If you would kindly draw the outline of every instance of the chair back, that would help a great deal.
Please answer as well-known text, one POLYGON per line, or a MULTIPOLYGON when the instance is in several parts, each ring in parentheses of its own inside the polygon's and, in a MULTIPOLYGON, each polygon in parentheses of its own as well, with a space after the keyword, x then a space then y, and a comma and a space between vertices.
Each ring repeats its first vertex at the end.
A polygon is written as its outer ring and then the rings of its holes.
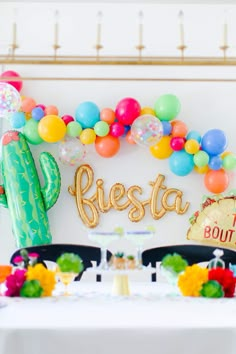
MULTIPOLYGON (((171 245, 159 247, 154 248, 143 251, 142 256, 143 264, 146 266, 151 263, 152 267, 156 267, 156 263, 161 261, 165 255, 170 254, 177 253, 187 260, 189 265, 195 264, 196 263, 205 262, 209 261, 214 258, 213 252, 217 248, 221 249, 224 253, 221 258, 225 263, 226 267, 229 267, 229 263, 236 264, 236 251, 220 247, 201 245, 189 245, 183 244, 181 245, 171 245)), ((156 273, 152 275, 152 281, 156 281, 156 273)))
MULTIPOLYGON (((99 247, 90 246, 86 245, 70 244, 49 244, 47 245, 42 245, 26 247, 24 248, 30 253, 36 253, 39 255, 38 262, 43 263, 46 267, 46 261, 56 262, 57 258, 64 253, 73 253, 78 255, 83 261, 84 269, 74 280, 80 280, 82 276, 84 271, 88 268, 93 266, 92 261, 96 262, 98 266, 101 259, 101 251, 99 247)), ((20 254, 21 249, 17 249, 11 256, 10 263, 14 265, 14 258, 20 254)), ((107 258, 109 262, 112 254, 108 249, 107 254, 107 258)), ((101 281, 101 276, 97 275, 97 281, 101 281)))

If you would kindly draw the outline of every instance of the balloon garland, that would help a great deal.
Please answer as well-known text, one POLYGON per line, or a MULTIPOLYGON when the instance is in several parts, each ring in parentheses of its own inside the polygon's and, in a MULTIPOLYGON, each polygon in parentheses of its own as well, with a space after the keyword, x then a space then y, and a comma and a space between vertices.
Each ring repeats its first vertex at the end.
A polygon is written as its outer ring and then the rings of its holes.
MULTIPOLYGON (((115 109, 107 108, 100 109, 95 103, 88 101, 80 103, 76 109, 74 118, 70 115, 60 115, 56 106, 47 106, 37 103, 32 97, 20 97, 19 92, 22 86, 20 79, 15 86, 13 82, 0 82, 0 117, 8 117, 13 129, 22 129, 27 142, 37 145, 43 142, 54 143, 59 142, 59 160, 70 166, 78 165, 84 158, 86 154, 85 145, 94 144, 96 152, 104 158, 110 158, 116 155, 120 148, 120 139, 125 138, 129 144, 136 144, 148 148, 153 157, 160 159, 169 159, 170 170, 177 176, 186 176, 194 170, 200 174, 205 174, 204 179, 205 186, 211 193, 218 194, 224 192, 229 184, 229 172, 236 168, 236 154, 226 151, 227 145, 227 138, 223 130, 217 129, 211 129, 202 136, 196 131, 189 131, 185 123, 176 119, 180 111, 181 106, 178 98, 172 94, 166 94, 159 97, 156 101, 153 108, 149 107, 141 108, 140 104, 136 99, 127 97, 118 102, 115 109)), ((8 71, 0 76, 20 76, 16 73, 8 71)))

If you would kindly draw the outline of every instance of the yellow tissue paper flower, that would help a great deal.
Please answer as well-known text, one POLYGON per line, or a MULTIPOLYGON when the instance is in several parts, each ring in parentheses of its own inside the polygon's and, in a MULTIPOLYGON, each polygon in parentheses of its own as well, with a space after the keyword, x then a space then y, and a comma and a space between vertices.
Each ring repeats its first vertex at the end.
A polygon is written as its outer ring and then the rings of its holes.
POLYGON ((191 266, 187 266, 184 272, 179 276, 178 281, 178 286, 184 296, 192 296, 196 297, 200 296, 200 291, 202 287, 202 285, 208 281, 208 269, 203 268, 196 264, 195 264, 191 266))
POLYGON ((27 280, 38 280, 43 290, 42 296, 51 296, 56 283, 55 272, 52 271, 45 268, 42 264, 39 263, 34 266, 35 267, 29 266, 26 274, 27 280))

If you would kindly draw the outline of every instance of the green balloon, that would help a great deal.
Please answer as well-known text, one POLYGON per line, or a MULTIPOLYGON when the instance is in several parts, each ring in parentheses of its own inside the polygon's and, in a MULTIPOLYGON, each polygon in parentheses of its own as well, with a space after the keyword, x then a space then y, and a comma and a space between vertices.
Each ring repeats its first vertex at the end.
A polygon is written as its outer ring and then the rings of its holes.
POLYGON ((162 121, 169 121, 173 119, 179 114, 181 106, 179 100, 175 95, 171 94, 167 94, 160 96, 155 103, 154 108, 155 113, 158 118, 162 121))
POLYGON ((23 133, 27 141, 32 144, 35 145, 41 144, 43 141, 43 139, 39 136, 38 129, 38 121, 34 120, 35 119, 31 119, 27 121, 23 129, 23 133))
POLYGON ((204 151, 199 151, 194 155, 193 159, 194 163, 197 167, 202 167, 207 165, 209 161, 209 155, 204 151))
POLYGON ((223 166, 225 170, 232 170, 236 168, 236 155, 232 154, 228 154, 230 155, 226 155, 223 159, 223 166))
POLYGON ((70 122, 67 126, 67 130, 66 131, 67 135, 71 136, 72 137, 77 137, 81 134, 82 130, 82 127, 80 123, 74 121, 70 122))
POLYGON ((94 130, 97 136, 103 137, 107 135, 109 132, 109 126, 107 122, 104 121, 100 121, 96 123, 94 127, 94 130))

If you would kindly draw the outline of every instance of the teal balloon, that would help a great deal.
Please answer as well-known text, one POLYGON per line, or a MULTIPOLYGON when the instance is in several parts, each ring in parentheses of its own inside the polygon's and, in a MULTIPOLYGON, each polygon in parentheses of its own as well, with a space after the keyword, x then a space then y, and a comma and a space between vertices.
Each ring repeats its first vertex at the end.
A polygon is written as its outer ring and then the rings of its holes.
POLYGON ((194 158, 193 156, 194 164, 198 167, 202 167, 207 165, 209 161, 209 155, 204 151, 198 151, 194 156, 194 158))
POLYGON ((80 123, 73 121, 69 123, 68 123, 66 131, 67 135, 73 137, 77 137, 81 134, 82 130, 82 127, 80 123))
POLYGON ((80 104, 79 105, 76 110, 75 115, 76 121, 81 124, 82 128, 93 128, 96 123, 100 120, 100 112, 98 107, 95 103, 88 101, 87 101, 80 104))
POLYGON ((158 118, 162 121, 169 121, 175 118, 179 114, 181 107, 179 99, 174 95, 172 94, 167 94, 160 96, 155 103, 154 108, 155 113, 158 118))
POLYGON ((26 139, 30 144, 37 145, 42 143, 43 141, 43 139, 39 136, 38 129, 38 121, 34 120, 35 119, 31 119, 27 121, 23 129, 23 133, 26 139))
POLYGON ((12 128, 16 129, 20 129, 21 128, 25 125, 26 121, 25 113, 23 112, 16 112, 12 114, 10 118, 10 121, 12 128))
POLYGON ((198 143, 202 142, 201 141, 201 134, 199 132, 192 130, 194 131, 189 131, 186 137, 187 140, 193 139, 199 142, 198 143))
POLYGON ((103 137, 107 135, 108 135, 110 128, 108 123, 104 121, 100 121, 96 123, 94 127, 94 130, 97 136, 103 137))
POLYGON ((185 176, 189 174, 193 169, 194 168, 193 155, 188 154, 185 150, 180 150, 182 151, 177 151, 172 154, 169 159, 169 163, 170 169, 173 173, 179 176, 185 176))
POLYGON ((232 170, 236 168, 236 155, 232 154, 228 154, 230 155, 226 155, 223 159, 223 168, 226 170, 232 170))

